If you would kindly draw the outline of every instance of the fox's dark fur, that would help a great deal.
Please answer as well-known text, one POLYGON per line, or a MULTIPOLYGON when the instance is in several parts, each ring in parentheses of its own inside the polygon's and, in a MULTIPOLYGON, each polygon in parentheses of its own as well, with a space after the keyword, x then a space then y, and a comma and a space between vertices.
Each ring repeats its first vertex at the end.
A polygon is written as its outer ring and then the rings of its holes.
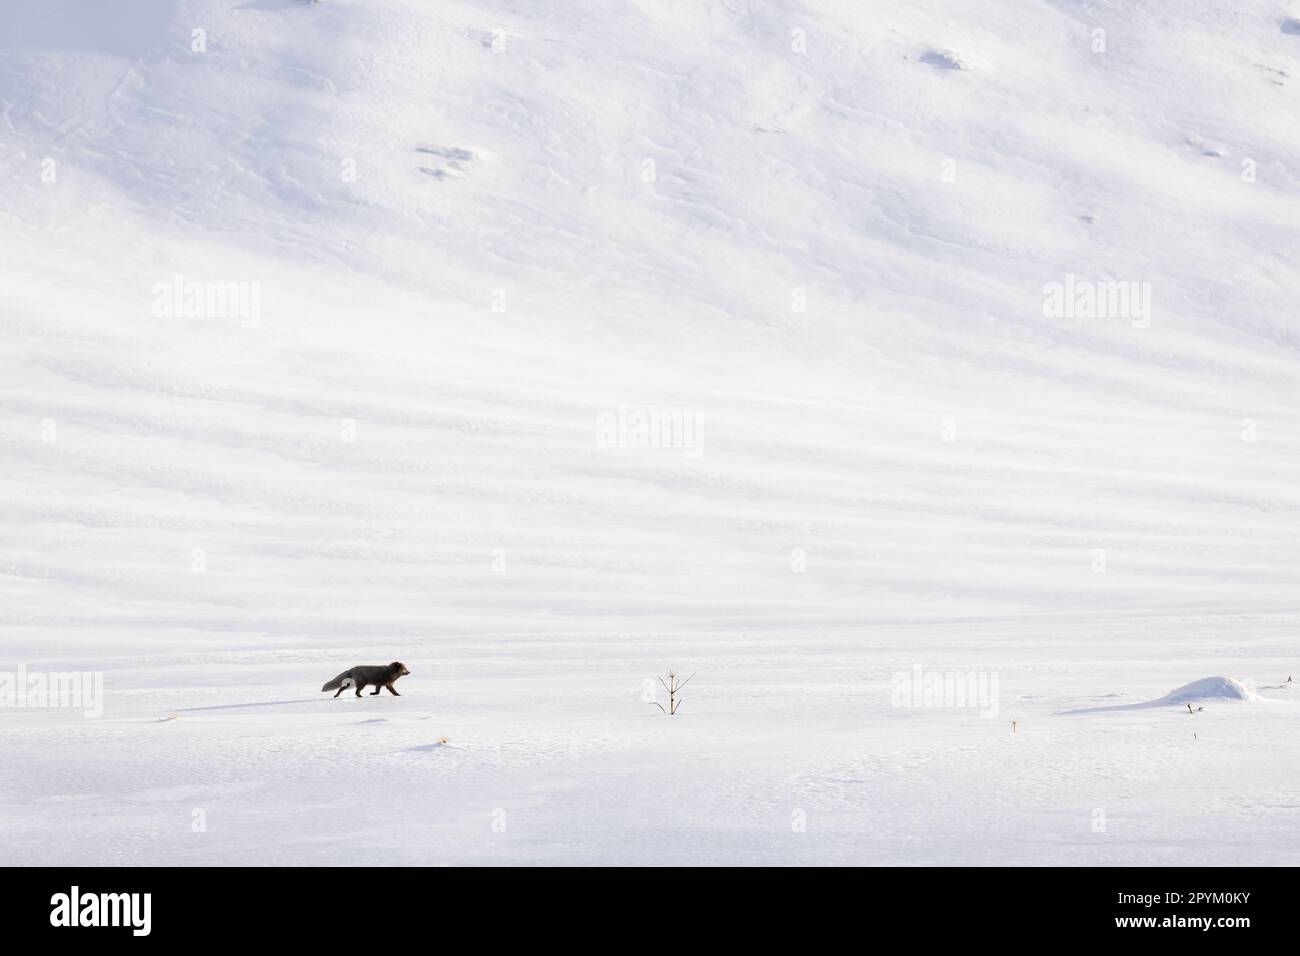
POLYGON ((375 689, 371 696, 378 695, 385 686, 395 696, 402 696, 392 687, 397 678, 411 674, 403 663, 395 661, 387 665, 366 665, 354 667, 341 673, 322 686, 322 692, 337 689, 336 698, 350 687, 356 687, 356 697, 362 696, 362 690, 368 685, 374 685, 375 689))

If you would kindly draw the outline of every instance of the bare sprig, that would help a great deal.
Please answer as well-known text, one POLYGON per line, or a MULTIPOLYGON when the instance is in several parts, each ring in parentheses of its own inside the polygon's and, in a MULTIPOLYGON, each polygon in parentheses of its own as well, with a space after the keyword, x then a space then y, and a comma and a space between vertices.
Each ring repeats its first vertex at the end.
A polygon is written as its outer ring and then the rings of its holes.
POLYGON ((652 702, 665 714, 670 716, 675 715, 682 702, 679 694, 695 675, 694 673, 689 677, 683 680, 674 671, 669 671, 666 677, 657 678, 667 692, 669 701, 667 709, 662 703, 656 701, 652 702))

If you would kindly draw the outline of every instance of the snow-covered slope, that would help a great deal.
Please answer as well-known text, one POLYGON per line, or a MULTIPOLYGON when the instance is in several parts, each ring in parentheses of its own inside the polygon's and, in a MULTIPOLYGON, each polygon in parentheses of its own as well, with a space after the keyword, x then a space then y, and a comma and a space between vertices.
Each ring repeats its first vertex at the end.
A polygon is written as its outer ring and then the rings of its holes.
POLYGON ((1204 674, 1235 674, 1291 698, 1300 556, 1300 268, 1297 264, 1300 44, 1285 3, 1099 3, 426 3, 419 0, 9 0, 0 13, 0 667, 104 672, 104 711, 6 709, 0 848, 24 862, 349 862, 352 852, 330 836, 351 828, 401 862, 1296 862, 1298 758, 1293 707, 1066 717, 1060 711, 1150 700, 1204 674), (890 682, 915 670, 996 675, 1000 718, 947 707, 895 707, 890 682), (403 698, 330 699, 315 690, 344 666, 404 660, 403 698), (1124 315, 1052 311, 1052 289, 1135 283, 1124 315), (645 699, 645 683, 671 666, 699 673, 671 721, 645 699), (226 282, 244 308, 185 310, 187 283, 207 295, 226 282), (667 447, 643 447, 636 417, 647 410, 675 426, 667 447))

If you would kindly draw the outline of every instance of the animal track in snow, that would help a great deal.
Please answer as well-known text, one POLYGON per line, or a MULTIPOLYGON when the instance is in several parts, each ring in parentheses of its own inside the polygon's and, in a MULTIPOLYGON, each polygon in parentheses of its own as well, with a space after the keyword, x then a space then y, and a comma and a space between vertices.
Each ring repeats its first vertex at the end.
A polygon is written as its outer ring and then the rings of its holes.
POLYGON ((508 45, 508 35, 505 30, 499 28, 488 31, 478 31, 477 38, 481 46, 494 52, 504 52, 508 45))
POLYGON ((1213 158, 1224 158, 1227 154, 1227 148, 1220 144, 1214 144, 1206 142, 1198 136, 1187 137, 1186 144, 1200 151, 1201 155, 1213 158))
POLYGON ((1270 79, 1273 84, 1279 86, 1286 86, 1286 80, 1290 78, 1290 74, 1287 70, 1266 65, 1261 63, 1254 64, 1260 69, 1268 73, 1274 75, 1270 79))
POLYGON ((943 69, 955 70, 959 71, 970 69, 973 64, 971 60, 952 51, 940 49, 930 49, 919 57, 921 62, 943 69))
POLYGON ((427 146, 417 146, 415 152, 438 157, 446 162, 441 166, 419 166, 420 171, 441 180, 463 176, 466 166, 479 158, 475 152, 461 147, 427 146))

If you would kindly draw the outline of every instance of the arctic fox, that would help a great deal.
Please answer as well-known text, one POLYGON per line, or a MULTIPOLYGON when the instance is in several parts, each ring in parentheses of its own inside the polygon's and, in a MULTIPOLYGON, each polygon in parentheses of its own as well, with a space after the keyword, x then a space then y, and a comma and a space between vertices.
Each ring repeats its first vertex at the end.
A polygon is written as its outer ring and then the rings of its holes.
POLYGON ((395 661, 387 665, 365 665, 354 667, 341 673, 322 686, 322 693, 338 688, 335 698, 348 688, 355 687, 357 697, 362 696, 361 692, 368 684, 377 687, 371 696, 378 695, 385 686, 395 696, 401 696, 392 686, 398 678, 411 674, 403 663, 395 661))

